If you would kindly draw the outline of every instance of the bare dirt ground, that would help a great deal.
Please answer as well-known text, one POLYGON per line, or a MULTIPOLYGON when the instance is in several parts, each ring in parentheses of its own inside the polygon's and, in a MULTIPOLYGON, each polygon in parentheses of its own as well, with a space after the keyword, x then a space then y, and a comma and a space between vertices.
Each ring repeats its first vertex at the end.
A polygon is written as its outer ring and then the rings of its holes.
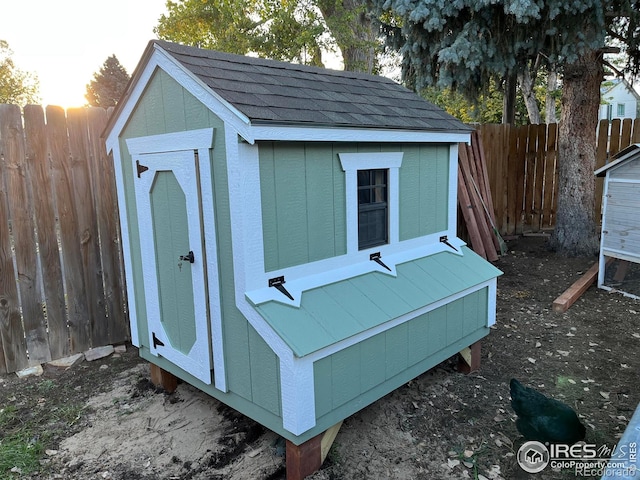
MULTIPOLYGON (((495 264, 505 272, 498 282, 497 323, 482 344, 482 369, 468 376, 457 373, 455 360, 451 358, 346 420, 322 469, 310 477, 314 480, 357 479, 522 479, 526 478, 553 479, 575 478, 575 472, 546 470, 536 475, 528 475, 517 465, 515 454, 524 440, 515 429, 514 415, 509 404, 509 380, 513 377, 573 406, 586 424, 588 442, 614 447, 640 400, 640 302, 592 287, 565 313, 553 313, 551 302, 584 273, 596 258, 561 258, 546 249, 544 237, 522 237, 509 243, 509 252, 495 264)), ((0 409, 11 407, 24 419, 43 419, 39 428, 48 433, 38 471, 29 474, 0 471, 0 478, 55 479, 99 479, 144 480, 193 479, 276 480, 285 478, 283 443, 276 435, 188 385, 180 384, 176 393, 169 396, 150 385, 148 365, 137 357, 136 349, 129 346, 127 353, 81 364, 64 371, 45 366, 44 376, 19 379, 14 375, 0 376, 0 409), (77 405, 77 415, 52 422, 50 413, 77 405)), ((0 425, 0 441, 16 424, 0 425)))

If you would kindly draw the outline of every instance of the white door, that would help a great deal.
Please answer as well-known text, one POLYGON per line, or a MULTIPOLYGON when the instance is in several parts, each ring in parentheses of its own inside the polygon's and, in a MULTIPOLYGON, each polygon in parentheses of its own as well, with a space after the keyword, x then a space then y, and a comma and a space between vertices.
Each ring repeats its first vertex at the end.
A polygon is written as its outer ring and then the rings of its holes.
POLYGON ((207 275, 203 233, 198 159, 193 150, 137 155, 133 156, 134 179, 139 226, 150 350, 153 355, 162 356, 207 384, 211 384, 211 349, 207 295, 207 275))

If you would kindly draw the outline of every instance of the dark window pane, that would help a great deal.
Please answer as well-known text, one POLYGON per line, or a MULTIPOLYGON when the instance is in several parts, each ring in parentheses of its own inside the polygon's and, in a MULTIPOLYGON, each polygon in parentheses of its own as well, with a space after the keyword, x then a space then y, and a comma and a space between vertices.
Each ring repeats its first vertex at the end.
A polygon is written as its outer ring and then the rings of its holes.
POLYGON ((387 170, 381 169, 374 170, 362 170, 358 171, 358 194, 359 212, 358 221, 359 249, 367 248, 383 244, 388 243, 388 227, 387 170))

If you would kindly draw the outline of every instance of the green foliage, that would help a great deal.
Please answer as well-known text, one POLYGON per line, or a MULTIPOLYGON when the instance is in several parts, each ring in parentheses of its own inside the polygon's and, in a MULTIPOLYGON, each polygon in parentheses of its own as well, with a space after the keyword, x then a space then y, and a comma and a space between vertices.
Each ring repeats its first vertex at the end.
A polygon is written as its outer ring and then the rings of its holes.
POLYGON ((90 105, 106 108, 115 106, 125 90, 130 77, 115 55, 111 55, 104 63, 98 72, 94 74, 94 78, 87 86, 87 91, 85 97, 90 105))
POLYGON ((281 1, 267 0, 233 0, 229 1, 209 0, 180 0, 167 2, 167 15, 162 15, 154 32, 162 39, 199 47, 239 54, 255 53, 260 56, 285 61, 296 61, 308 64, 319 64, 318 52, 324 41, 322 37, 325 31, 320 13, 312 7, 311 2, 285 0, 281 1))
MULTIPOLYGON (((637 0, 583 0, 579 1, 559 0, 540 1, 530 0, 495 0, 491 1, 465 0, 450 2, 439 0, 374 0, 380 12, 393 12, 400 20, 385 25, 391 43, 402 50, 404 77, 417 86, 436 85, 460 90, 473 99, 491 80, 501 79, 506 75, 524 69, 527 62, 542 53, 549 63, 560 65, 573 62, 585 52, 603 47, 608 34, 617 35, 619 40, 626 39, 630 53, 636 52, 640 38, 640 13, 636 5, 637 0)), ((633 71, 630 63, 628 70, 633 71)))
MULTIPOLYGON (((502 123, 504 93, 492 81, 484 93, 480 94, 475 100, 471 101, 461 93, 448 88, 439 88, 432 86, 425 87, 420 91, 420 95, 429 101, 465 123, 472 124, 502 123)), ((526 108, 520 94, 516 98, 516 106, 515 125, 524 125, 528 123, 526 108)))
POLYGON ((29 103, 36 103, 40 100, 38 94, 39 88, 39 84, 37 78, 32 74, 24 72, 17 68, 14 63, 12 57, 13 53, 6 41, 0 39, 0 103, 4 103, 15 104, 23 106, 29 103))

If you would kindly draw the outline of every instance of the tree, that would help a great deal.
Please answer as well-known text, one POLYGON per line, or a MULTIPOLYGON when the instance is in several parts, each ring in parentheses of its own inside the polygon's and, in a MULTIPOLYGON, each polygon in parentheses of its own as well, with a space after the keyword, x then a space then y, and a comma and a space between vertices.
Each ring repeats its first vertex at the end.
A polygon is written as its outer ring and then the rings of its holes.
POLYGON ((12 59, 13 52, 6 41, 0 39, 0 103, 16 104, 22 106, 31 103, 36 103, 40 100, 38 94, 39 88, 39 84, 36 76, 22 71, 16 67, 12 59))
POLYGON ((578 2, 569 0, 508 0, 443 2, 438 0, 374 0, 381 10, 391 10, 403 20, 401 24, 386 26, 386 30, 403 54, 403 74, 416 85, 435 84, 457 88, 471 98, 475 97, 490 80, 503 79, 520 72, 540 54, 544 54, 550 63, 557 66, 562 75, 562 93, 558 159, 559 171, 558 208, 556 214, 556 226, 550 243, 563 254, 592 254, 597 251, 598 241, 594 211, 594 178, 597 117, 603 68, 602 59, 607 38, 613 37, 626 45, 628 62, 624 70, 635 76, 638 72, 640 29, 640 2, 636 0, 583 0, 578 2))
POLYGON ((262 57, 322 66, 322 52, 340 49, 346 70, 371 72, 376 68, 377 28, 372 19, 370 2, 366 0, 205 0, 168 0, 167 5, 167 15, 162 15, 154 31, 159 38, 199 47, 239 54, 255 53, 262 57))
POLYGON ((87 86, 87 91, 85 97, 90 105, 106 108, 115 106, 124 92, 130 77, 115 55, 110 55, 98 72, 94 74, 93 79, 87 86))

